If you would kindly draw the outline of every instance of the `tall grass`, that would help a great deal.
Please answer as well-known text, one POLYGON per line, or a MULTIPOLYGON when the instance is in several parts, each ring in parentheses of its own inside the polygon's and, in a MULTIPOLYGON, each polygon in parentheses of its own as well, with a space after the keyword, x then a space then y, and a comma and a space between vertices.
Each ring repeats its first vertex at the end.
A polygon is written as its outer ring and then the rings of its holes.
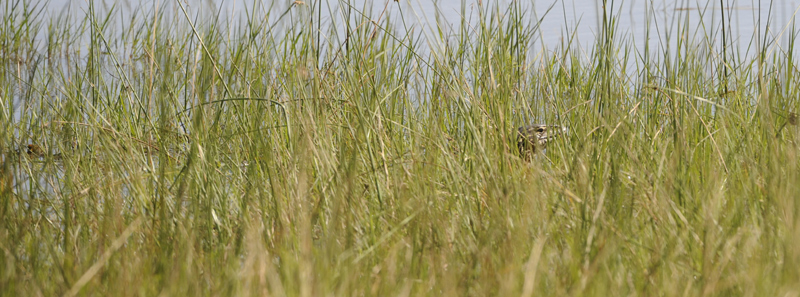
POLYGON ((44 14, 44 5, 10 0, 3 6, 0 89, 0 151, 0 293, 10 296, 66 295, 405 296, 611 295, 776 296, 796 294, 800 287, 798 139, 798 77, 793 55, 797 29, 788 28, 789 48, 753 41, 759 55, 745 55, 730 45, 730 30, 719 45, 719 24, 694 33, 685 27, 665 36, 665 48, 649 43, 642 51, 620 30, 618 13, 610 2, 593 48, 582 52, 570 38, 557 51, 539 51, 529 46, 540 37, 538 19, 520 6, 477 6, 477 22, 450 29, 441 23, 431 31, 404 25, 412 16, 370 18, 369 7, 349 7, 325 16, 322 2, 310 1, 255 11, 240 23, 191 17, 180 5, 121 14, 114 8, 102 14, 91 4, 82 19, 44 14), (534 121, 569 126, 569 132, 528 163, 515 155, 515 127, 534 121), (26 144, 40 145, 48 154, 42 158, 26 153, 26 144))

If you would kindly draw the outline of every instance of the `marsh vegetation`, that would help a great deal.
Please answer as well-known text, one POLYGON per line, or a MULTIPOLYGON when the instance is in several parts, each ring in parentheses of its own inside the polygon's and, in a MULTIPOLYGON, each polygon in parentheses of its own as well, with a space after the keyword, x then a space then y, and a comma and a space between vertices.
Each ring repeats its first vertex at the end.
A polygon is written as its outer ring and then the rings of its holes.
POLYGON ((407 28, 398 19, 370 18, 358 7, 343 7, 346 23, 326 22, 318 1, 297 1, 284 9, 249 13, 240 24, 157 10, 135 14, 100 13, 91 6, 80 18, 41 14, 42 4, 13 0, 5 2, 0 31, 0 153, 0 293, 6 296, 210 295, 251 296, 540 296, 544 295, 783 296, 800 292, 800 172, 797 118, 800 76, 793 57, 798 28, 761 28, 762 36, 751 39, 747 53, 732 45, 723 20, 700 31, 652 32, 664 41, 639 49, 618 29, 613 9, 604 16, 592 48, 578 50, 568 38, 556 50, 542 51, 528 47, 537 38, 538 18, 515 4, 476 6, 482 16, 447 30, 407 28), (530 122, 567 126, 569 131, 527 162, 517 154, 515 129, 530 122), (788 37, 787 46, 774 41, 788 37))

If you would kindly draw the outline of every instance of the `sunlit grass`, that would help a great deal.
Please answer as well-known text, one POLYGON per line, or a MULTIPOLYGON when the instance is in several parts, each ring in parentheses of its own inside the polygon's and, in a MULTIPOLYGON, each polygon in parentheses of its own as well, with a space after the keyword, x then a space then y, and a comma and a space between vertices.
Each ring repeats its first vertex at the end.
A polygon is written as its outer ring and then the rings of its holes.
POLYGON ((453 29, 411 30, 393 18, 368 19, 359 7, 345 8, 349 23, 320 12, 319 3, 306 2, 257 11, 240 24, 193 18, 176 6, 174 11, 121 16, 116 11, 100 14, 92 6, 81 19, 47 16, 40 5, 11 0, 3 9, 0 88, 0 152, 0 291, 7 296, 68 295, 218 295, 365 296, 714 295, 785 296, 799 292, 800 264, 798 145, 798 70, 793 57, 796 28, 788 28, 789 48, 753 41, 758 55, 745 55, 716 41, 717 32, 678 32, 680 36, 700 36, 700 40, 664 37, 678 48, 638 49, 615 26, 616 15, 608 15, 592 49, 579 49, 567 40, 556 52, 530 48, 538 33, 536 20, 521 7, 479 6, 479 21, 453 29), (517 156, 515 128, 533 122, 568 126, 570 131, 528 162, 517 156), (30 153, 28 144, 35 144, 43 151, 30 153))

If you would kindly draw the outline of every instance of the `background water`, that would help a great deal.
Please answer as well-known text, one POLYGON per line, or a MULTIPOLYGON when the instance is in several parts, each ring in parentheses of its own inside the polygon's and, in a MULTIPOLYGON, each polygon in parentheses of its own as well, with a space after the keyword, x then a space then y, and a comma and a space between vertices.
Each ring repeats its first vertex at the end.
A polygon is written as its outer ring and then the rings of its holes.
MULTIPOLYGON (((686 26, 696 35, 688 37, 701 42, 707 33, 721 47, 722 12, 732 35, 729 44, 747 53, 749 44, 776 41, 776 45, 785 47, 800 6, 800 1, 779 0, 775 1, 607 1, 607 7, 602 7, 602 1, 566 0, 562 1, 542 0, 524 1, 499 1, 504 5, 518 5, 525 8, 532 23, 537 19, 541 19, 536 38, 531 45, 532 50, 552 51, 561 47, 574 33, 577 49, 590 49, 600 31, 604 12, 611 13, 617 17, 620 40, 629 42, 641 51, 649 41, 651 51, 669 46, 678 39, 671 35, 670 43, 665 42, 670 34, 686 26)), ((360 11, 369 12, 369 17, 374 20, 393 19, 401 29, 433 34, 437 23, 444 24, 445 32, 457 29, 463 17, 472 25, 476 24, 480 1, 471 0, 459 1, 426 1, 422 0, 378 1, 353 0, 349 1, 319 1, 305 0, 298 7, 306 6, 306 10, 322 8, 315 13, 322 16, 323 31, 347 13, 348 6, 360 11)), ((291 17, 297 15, 297 9, 289 9, 294 1, 271 1, 208 0, 183 2, 192 18, 200 21, 218 18, 232 24, 246 20, 249 16, 268 17, 279 26, 281 22, 292 22, 291 17), (290 10, 289 16, 278 21, 278 15, 290 10)), ((95 1, 96 10, 107 11, 113 7, 121 14, 120 21, 127 20, 126 15, 146 13, 158 9, 177 14, 182 14, 175 1, 147 0, 141 1, 122 0, 118 1, 95 1)), ((88 1, 72 0, 53 0, 48 2, 46 9, 51 14, 67 13, 77 17, 83 16, 88 6, 88 1)))

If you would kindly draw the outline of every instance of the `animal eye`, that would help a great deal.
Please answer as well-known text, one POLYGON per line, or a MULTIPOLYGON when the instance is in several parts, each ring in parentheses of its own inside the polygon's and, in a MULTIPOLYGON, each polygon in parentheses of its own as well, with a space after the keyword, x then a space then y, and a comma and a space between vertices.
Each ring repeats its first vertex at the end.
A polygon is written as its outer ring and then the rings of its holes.
POLYGON ((541 127, 539 127, 538 129, 537 127, 537 132, 544 132, 545 129, 541 127))

